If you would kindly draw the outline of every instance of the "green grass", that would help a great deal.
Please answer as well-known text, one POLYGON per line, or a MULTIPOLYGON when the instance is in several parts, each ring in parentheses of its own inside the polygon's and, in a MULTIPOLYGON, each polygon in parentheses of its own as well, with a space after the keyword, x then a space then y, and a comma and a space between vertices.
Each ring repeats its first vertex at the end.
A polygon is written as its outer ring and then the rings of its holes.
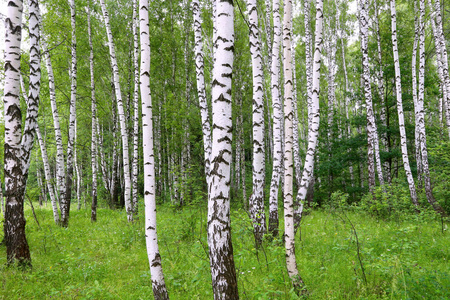
MULTIPOLYGON (((303 218, 301 234, 297 234, 297 260, 299 269, 308 289, 308 299, 450 299, 450 240, 448 231, 442 232, 441 223, 430 218, 417 218, 411 217, 389 221, 378 220, 359 210, 342 213, 321 210, 317 210, 303 218), (355 237, 348 220, 355 226, 360 244, 361 257, 367 280, 365 284, 357 255, 355 237)), ((36 208, 37 217, 41 225, 39 229, 28 208, 26 212, 27 218, 27 236, 31 251, 33 268, 28 272, 5 266, 6 258, 6 246, 0 246, 0 299, 152 299, 152 291, 143 228, 143 215, 135 224, 127 224, 125 212, 99 209, 97 224, 91 224, 89 210, 72 211, 69 227, 64 229, 54 225, 50 208, 36 208)), ((158 222, 159 244, 166 281, 171 299, 212 299, 211 283, 206 238, 206 208, 187 208, 179 212, 165 205, 158 208, 158 222)), ((236 268, 241 299, 298 299, 292 290, 286 271, 282 240, 265 241, 263 250, 256 251, 248 217, 241 209, 232 211, 232 234, 236 268)), ((1 227, 0 239, 4 235, 1 227)))

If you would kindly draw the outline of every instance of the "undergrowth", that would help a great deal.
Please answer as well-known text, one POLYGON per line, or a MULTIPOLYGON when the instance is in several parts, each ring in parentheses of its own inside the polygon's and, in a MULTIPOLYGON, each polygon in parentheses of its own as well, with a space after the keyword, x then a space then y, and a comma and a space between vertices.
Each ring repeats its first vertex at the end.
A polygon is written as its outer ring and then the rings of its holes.
MULTIPOLYGON (((450 299, 450 240, 445 226, 443 232, 441 222, 431 217, 413 218, 380 219, 361 210, 340 207, 344 195, 336 195, 337 205, 313 211, 303 218, 301 229, 296 238, 297 263, 302 277, 307 285, 307 299, 450 299), (363 265, 366 283, 359 259, 363 265)), ((0 299, 152 299, 151 281, 146 252, 143 215, 133 224, 127 224, 125 212, 117 210, 98 209, 98 223, 92 224, 88 210, 72 211, 68 229, 54 226, 50 209, 36 207, 36 215, 41 225, 39 230, 30 210, 26 209, 27 221, 27 236, 31 251, 33 268, 26 272, 6 266, 6 251, 4 246, 0 246, 0 299)), ((158 211, 158 236, 164 274, 171 299, 212 299, 211 282, 206 235, 206 207, 200 209, 191 207, 176 210, 168 206, 159 206, 158 211)), ((286 269, 282 238, 266 239, 259 251, 255 248, 251 222, 244 210, 236 209, 231 212, 234 256, 241 299, 298 299, 291 286, 286 269)), ((3 238, 3 228, 0 228, 0 238, 3 238)), ((281 233, 284 225, 280 222, 281 233)))

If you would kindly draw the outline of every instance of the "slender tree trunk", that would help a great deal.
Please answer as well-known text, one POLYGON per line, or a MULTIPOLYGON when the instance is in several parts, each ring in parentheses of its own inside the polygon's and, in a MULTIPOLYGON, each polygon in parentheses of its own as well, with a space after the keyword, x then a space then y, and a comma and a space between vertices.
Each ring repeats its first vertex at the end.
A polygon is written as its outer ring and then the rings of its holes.
POLYGON ((53 72, 52 64, 50 54, 47 48, 45 41, 42 42, 42 47, 44 51, 48 75, 49 87, 50 102, 52 111, 54 131, 55 131, 56 157, 56 184, 58 188, 59 193, 58 197, 59 204, 62 211, 61 203, 61 199, 65 198, 65 173, 64 152, 63 147, 61 130, 60 126, 59 113, 57 108, 55 86, 55 82, 53 72))
MULTIPOLYGON (((374 1, 375 8, 375 12, 374 23, 376 34, 377 44, 378 62, 378 69, 376 73, 376 77, 377 89, 380 100, 380 118, 382 122, 384 127, 387 127, 386 114, 386 101, 385 97, 384 76, 383 66, 382 61, 382 57, 381 38, 379 26, 379 10, 377 0, 374 1)), ((386 133, 380 134, 381 143, 386 151, 390 151, 387 139, 388 139, 386 133)), ((386 178, 389 184, 391 181, 391 174, 390 165, 388 161, 383 164, 386 174, 386 178)))
POLYGON ((155 170, 153 136, 153 127, 152 104, 150 86, 150 47, 148 5, 148 0, 139 0, 140 39, 141 51, 140 78, 140 86, 142 105, 142 127, 143 141, 144 181, 145 189, 144 193, 145 211, 145 224, 147 251, 151 275, 153 294, 155 299, 169 299, 164 279, 158 245, 157 239, 156 216, 155 181, 155 170))
POLYGON ((377 162, 377 168, 380 185, 383 186, 384 182, 379 153, 379 149, 377 129, 373 110, 369 63, 368 52, 368 29, 369 25, 368 8, 369 10, 368 0, 360 0, 359 11, 360 34, 363 68, 363 73, 364 91, 366 103, 367 121, 368 145, 368 160, 369 182, 369 188, 372 192, 375 187, 375 158, 377 162))
POLYGON ((230 171, 232 155, 232 106, 231 97, 232 77, 234 53, 234 12, 233 1, 217 1, 213 30, 214 52, 214 62, 212 92, 212 123, 213 127, 212 138, 212 144, 208 208, 208 242, 214 299, 238 299, 239 297, 234 263, 232 242, 231 238, 230 215, 230 171))
POLYGON ((37 125, 35 129, 36 133, 37 139, 39 143, 41 152, 42 159, 44 167, 44 174, 47 185, 47 187, 50 197, 52 206, 52 210, 55 223, 55 224, 59 225, 60 219, 60 218, 57 205, 57 200, 51 183, 52 179, 46 146, 45 145, 38 126, 37 125))
POLYGON ((282 128, 283 124, 282 115, 282 101, 280 95, 280 88, 279 84, 280 78, 280 47, 282 35, 282 30, 280 8, 280 0, 273 0, 273 24, 274 33, 272 50, 271 69, 271 88, 272 96, 273 118, 273 140, 274 144, 273 157, 273 168, 270 188, 269 207, 269 231, 274 236, 278 235, 279 216, 278 211, 278 194, 282 163, 282 128))
POLYGON ((425 125, 424 114, 425 78, 425 25, 424 21, 425 17, 425 0, 419 0, 419 12, 420 10, 419 19, 419 72, 418 97, 417 101, 418 109, 418 120, 415 121, 419 124, 420 135, 420 139, 423 172, 426 196, 428 201, 432 206, 435 211, 443 216, 447 215, 446 213, 440 205, 435 199, 433 194, 428 162, 428 156, 425 125))
POLYGON ((260 34, 258 25, 257 0, 248 0, 248 10, 250 29, 249 33, 250 37, 250 51, 252 59, 253 91, 252 124, 253 158, 253 186, 252 195, 250 199, 250 215, 253 221, 255 241, 257 246, 261 245, 263 236, 266 232, 266 228, 264 204, 265 167, 264 124, 263 78, 264 76, 262 62, 260 34))
POLYGON ((97 141, 97 113, 95 91, 94 68, 94 56, 92 40, 91 24, 90 17, 91 13, 90 0, 87 7, 88 36, 90 53, 89 55, 90 75, 91 103, 91 114, 92 118, 91 129, 91 158, 92 180, 92 188, 91 195, 92 199, 91 204, 91 221, 95 222, 97 219, 97 157, 98 142, 97 141))
POLYGON ((82 178, 81 170, 79 166, 77 151, 76 147, 77 143, 77 121, 75 118, 75 128, 74 137, 75 135, 74 144, 74 163, 76 178, 76 190, 77 206, 77 210, 81 210, 81 176, 82 178))
MULTIPOLYGON (((448 62, 447 45, 443 29, 443 24, 442 20, 440 0, 435 0, 434 5, 434 17, 432 17, 432 23, 436 22, 435 23, 436 32, 435 36, 435 40, 436 50, 438 53, 437 57, 440 62, 442 72, 444 91, 444 96, 443 101, 446 108, 447 129, 450 139, 450 80, 448 62)), ((431 7, 431 0, 429 0, 430 7, 433 11, 433 7, 431 7)))
POLYGON ((139 140, 139 72, 139 35, 138 24, 139 20, 138 9, 138 0, 133 0, 133 26, 134 48, 134 53, 133 57, 134 61, 134 83, 133 106, 134 110, 133 119, 133 146, 132 169, 132 206, 134 215, 133 219, 138 219, 138 180, 139 140))
POLYGON ((320 118, 319 96, 320 92, 320 77, 321 55, 323 44, 323 0, 318 0, 316 3, 316 19, 314 60, 312 70, 312 83, 311 116, 310 125, 308 129, 308 135, 309 137, 306 156, 301 181, 296 199, 295 228, 297 229, 300 224, 303 208, 303 203, 306 198, 307 191, 309 186, 312 182, 313 178, 314 164, 314 157, 318 141, 320 118))
POLYGON ((415 34, 413 46, 411 71, 412 73, 412 91, 414 107, 415 115, 415 152, 417 169, 418 181, 418 188, 422 190, 422 173, 423 175, 422 166, 422 160, 420 142, 420 132, 418 120, 419 120, 419 115, 417 93, 417 73, 416 69, 417 61, 417 50, 419 35, 419 26, 418 15, 419 13, 417 5, 417 1, 414 1, 415 21, 415 34))
POLYGON ((293 91, 292 61, 291 48, 291 32, 292 4, 291 0, 287 0, 284 4, 283 35, 284 78, 284 109, 285 131, 284 171, 285 178, 284 181, 284 211, 285 233, 285 251, 287 271, 296 292, 299 292, 303 286, 303 282, 298 271, 295 255, 295 241, 294 218, 293 183, 293 155, 292 151, 293 147, 293 107, 292 103, 293 91))
POLYGON ((125 118, 125 113, 120 86, 120 82, 119 71, 116 58, 115 46, 110 26, 109 16, 106 7, 105 0, 100 0, 103 15, 108 38, 111 62, 113 73, 115 90, 119 119, 122 141, 122 148, 123 168, 125 188, 124 195, 124 199, 127 216, 128 221, 133 221, 133 214, 131 198, 131 180, 129 160, 129 150, 127 128, 125 118))
POLYGON ((400 69, 400 64, 398 51, 397 38, 396 4, 395 0, 390 0, 391 14, 391 25, 392 35, 393 53, 395 69, 396 92, 397 102, 398 119, 399 125, 400 135, 400 139, 403 163, 409 187, 412 203, 417 207, 419 206, 415 186, 414 180, 412 175, 410 166, 409 161, 407 149, 407 142, 404 118, 402 98, 401 76, 400 69))
POLYGON ((205 174, 207 183, 209 186, 209 172, 210 166, 211 144, 211 129, 207 104, 205 87, 204 70, 203 48, 202 33, 202 29, 201 25, 202 23, 200 7, 198 0, 192 0, 192 6, 194 22, 194 44, 196 71, 197 91, 199 104, 200 108, 202 128, 204 153, 205 174))
POLYGON ((71 96, 70 103, 68 139, 67 150, 66 157, 67 155, 66 164, 67 170, 65 180, 65 187, 66 189, 64 195, 66 197, 60 199, 61 203, 61 224, 64 228, 68 226, 72 192, 73 177, 74 159, 73 157, 74 149, 76 110, 77 75, 77 68, 76 45, 76 17, 75 0, 69 0, 69 4, 71 13, 72 39, 71 52, 72 57, 71 72, 71 96))

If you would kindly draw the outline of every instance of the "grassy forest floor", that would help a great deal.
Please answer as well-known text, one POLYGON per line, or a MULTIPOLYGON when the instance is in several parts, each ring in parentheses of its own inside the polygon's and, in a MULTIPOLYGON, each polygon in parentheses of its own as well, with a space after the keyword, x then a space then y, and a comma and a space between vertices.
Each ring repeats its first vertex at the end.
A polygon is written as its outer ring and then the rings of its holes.
MULTIPOLYGON (((297 259, 300 272, 307 285, 310 299, 450 299, 450 235, 445 224, 428 216, 410 216, 387 221, 375 218, 360 210, 335 211, 337 210, 315 210, 303 218, 301 232, 297 234, 297 259), (361 260, 360 264, 357 253, 358 244, 361 260)), ((27 225, 27 236, 31 251, 33 269, 26 271, 6 267, 6 250, 4 245, 0 246, 0 299, 152 299, 151 283, 145 245, 143 209, 139 221, 128 225, 124 211, 104 209, 99 209, 97 224, 90 223, 90 210, 72 211, 68 229, 54 225, 50 206, 42 208, 36 207, 36 214, 40 227, 33 218, 30 208, 26 207, 27 225)), ((206 207, 201 209, 190 207, 178 211, 168 206, 159 206, 158 211, 158 224, 159 244, 166 281, 171 299, 212 299, 211 283, 206 236, 206 207)), ((265 241, 263 249, 256 252, 250 222, 245 212, 240 209, 232 209, 232 234, 236 268, 241 299, 297 299, 290 285, 286 270, 282 240, 265 241)), ((3 239, 3 229, 1 225, 0 238, 3 239)))

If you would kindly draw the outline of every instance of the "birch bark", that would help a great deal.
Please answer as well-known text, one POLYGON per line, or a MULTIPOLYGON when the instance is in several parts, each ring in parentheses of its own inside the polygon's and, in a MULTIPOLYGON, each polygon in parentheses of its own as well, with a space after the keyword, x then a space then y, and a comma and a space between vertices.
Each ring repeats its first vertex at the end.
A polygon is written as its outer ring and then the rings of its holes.
POLYGON ((91 114, 92 118, 91 129, 91 158, 92 180, 92 186, 91 217, 91 221, 94 222, 97 220, 97 167, 97 151, 98 147, 97 136, 97 115, 96 100, 95 91, 94 68, 94 56, 92 39, 91 24, 91 13, 90 0, 87 7, 88 36, 89 46, 90 53, 89 55, 90 77, 91 101, 91 114))
POLYGON ((4 97, 5 136, 4 149, 5 206, 4 237, 7 253, 7 264, 31 265, 31 257, 25 233, 24 198, 26 184, 26 178, 28 169, 26 164, 24 158, 28 159, 23 152, 24 148, 21 144, 22 136, 22 123, 19 94, 20 92, 20 55, 23 4, 21 0, 12 0, 8 2, 5 23, 5 74, 4 97))
POLYGON ((52 210, 55 223, 55 224, 59 225, 60 219, 60 218, 57 205, 57 201, 52 184, 51 185, 52 179, 46 146, 43 140, 42 136, 40 132, 39 126, 36 126, 35 130, 36 132, 36 136, 40 146, 41 154, 42 159, 44 167, 44 176, 47 184, 47 188, 50 196, 52 206, 52 210))
MULTIPOLYGON (((376 73, 377 83, 377 87, 378 94, 380 98, 380 118, 383 124, 383 126, 387 127, 386 116, 386 102, 385 95, 384 78, 384 74, 382 60, 381 36, 380 34, 379 23, 378 0, 374 0, 375 9, 375 14, 374 22, 376 34, 377 42, 378 63, 379 67, 376 73)), ((387 160, 383 165, 386 172, 386 178, 389 184, 391 182, 390 169, 390 165, 387 160)), ((385 132, 381 136, 381 142, 385 150, 389 151, 388 138, 385 132)))
POLYGON ((214 45, 214 61, 212 91, 212 144, 208 209, 208 223, 207 228, 213 291, 214 299, 239 299, 233 253, 230 223, 230 171, 232 155, 232 117, 231 112, 232 107, 231 90, 234 52, 234 9, 232 1, 220 0, 216 1, 216 11, 214 19, 213 39, 214 45))
POLYGON ((431 5, 433 1, 429 0, 430 7, 433 11, 434 15, 432 18, 432 23, 436 22, 435 23, 436 30, 435 39, 436 50, 441 54, 436 56, 440 61, 442 71, 444 91, 444 97, 443 101, 446 108, 447 129, 450 139, 450 80, 448 63, 448 59, 447 46, 443 29, 441 9, 440 0, 435 0, 433 8, 431 5))
POLYGON ((261 245, 263 236, 266 232, 264 204, 265 165, 264 129, 264 114, 263 91, 263 72, 260 35, 258 24, 257 0, 248 0, 248 10, 250 30, 249 29, 250 41, 250 51, 252 59, 253 91, 253 112, 252 117, 253 123, 252 127, 253 139, 253 189, 250 201, 250 214, 253 221, 254 233, 257 246, 261 245))
POLYGON ((422 160, 423 174, 425 185, 425 189, 427 200, 436 212, 443 216, 447 216, 445 212, 438 202, 435 199, 433 194, 428 162, 428 156, 426 136, 424 113, 425 80, 425 21, 424 23, 425 15, 425 0, 419 0, 419 31, 419 72, 418 97, 417 101, 418 109, 418 120, 415 121, 419 123, 420 137, 420 141, 422 160))
POLYGON ((192 6, 194 22, 194 44, 196 72, 197 90, 199 104, 200 108, 202 128, 204 153, 205 174, 207 183, 209 186, 209 172, 210 166, 211 144, 211 128, 206 97, 204 73, 203 45, 202 36, 202 29, 201 25, 202 23, 200 7, 198 0, 192 0, 192 6))
POLYGON ((58 198, 61 209, 61 199, 65 197, 65 171, 64 154, 60 124, 59 114, 56 101, 55 83, 53 70, 52 63, 49 50, 46 44, 45 40, 42 40, 42 45, 44 57, 45 57, 48 76, 49 86, 49 91, 50 101, 53 119, 53 124, 55 133, 56 155, 56 184, 58 187, 59 194, 57 198, 58 198))
POLYGON ((69 110, 69 118, 68 141, 66 155, 66 161, 65 188, 64 197, 60 197, 61 217, 61 224, 64 228, 68 226, 70 211, 73 178, 74 160, 73 156, 74 152, 75 127, 76 113, 76 104, 77 82, 77 72, 76 41, 76 15, 75 0, 69 0, 69 4, 71 13, 72 41, 71 46, 71 54, 72 58, 71 67, 71 94, 69 110))
POLYGON ((124 193, 124 199, 127 216, 128 221, 133 221, 132 205, 131 198, 131 177, 130 173, 128 136, 125 118, 125 114, 120 85, 120 79, 116 56, 115 46, 111 30, 108 12, 106 7, 105 0, 100 0, 103 15, 108 38, 110 55, 113 72, 114 83, 120 127, 122 142, 123 169, 125 190, 124 193))
POLYGON ((412 175, 410 166, 409 161, 407 147, 407 142, 404 118, 402 98, 402 94, 401 77, 399 56, 398 52, 397 33, 396 8, 396 4, 395 0, 390 0, 391 16, 391 26, 392 36, 393 52, 395 71, 396 93, 397 100, 398 122, 399 122, 400 138, 401 147, 403 163, 409 187, 412 202, 417 208, 419 204, 418 203, 414 180, 412 175))
POLYGON ((320 92, 320 79, 321 55, 323 44, 323 0, 316 0, 316 19, 314 60, 312 70, 312 87, 311 109, 310 113, 311 117, 310 125, 308 129, 308 136, 309 136, 306 156, 301 181, 296 199, 295 228, 298 228, 301 219, 303 208, 303 201, 305 200, 309 185, 310 185, 313 178, 314 162, 314 157, 318 141, 320 118, 319 96, 320 92))
POLYGON ((369 5, 368 0, 359 0, 359 13, 360 35, 362 56, 363 72, 364 92, 366 103, 367 122, 368 144, 368 160, 369 182, 369 188, 372 192, 375 187, 375 158, 377 162, 377 168, 380 185, 383 186, 384 182, 379 153, 379 149, 377 129, 373 110, 369 63, 368 52, 368 36, 369 18, 368 13, 369 5))
POLYGON ((283 153, 282 148, 282 128, 283 124, 282 113, 282 101, 280 95, 280 88, 279 84, 280 78, 280 47, 282 35, 280 8, 280 0, 273 0, 273 24, 274 33, 272 50, 271 69, 271 85, 273 116, 273 140, 274 144, 273 157, 273 168, 270 188, 269 205, 269 232, 271 232, 273 236, 278 236, 278 230, 279 220, 278 213, 278 193, 281 173, 282 171, 282 157, 283 153))
POLYGON ((419 11, 417 5, 417 1, 414 1, 415 21, 415 35, 413 44, 412 61, 411 67, 412 77, 412 91, 414 107, 415 117, 415 151, 417 168, 418 182, 418 186, 421 190, 423 181, 422 178, 423 171, 422 168, 422 159, 421 152, 420 139, 419 116, 419 111, 417 89, 417 72, 416 68, 417 62, 417 51, 419 36, 419 11))
POLYGON ((133 135, 132 133, 133 141, 132 173, 132 201, 133 219, 138 219, 138 176, 139 142, 139 77, 139 30, 138 17, 139 19, 138 10, 138 0, 133 0, 133 22, 134 52, 133 56, 134 68, 134 83, 133 106, 133 135))
POLYGON ((140 43, 141 47, 140 80, 140 86, 142 106, 142 123, 143 145, 144 175, 144 180, 145 226, 147 251, 151 274, 153 293, 155 299, 169 299, 163 275, 157 237, 155 186, 155 171, 153 129, 152 103, 150 87, 150 38, 148 0, 139 0, 140 43))
POLYGON ((303 288, 303 282, 298 271, 295 254, 295 241, 294 218, 293 183, 293 131, 293 102, 292 104, 293 92, 292 57, 291 52, 291 31, 292 1, 288 0, 284 2, 283 35, 283 51, 284 73, 284 110, 285 132, 284 171, 284 211, 285 233, 285 253, 287 270, 293 286, 297 293, 303 288))

